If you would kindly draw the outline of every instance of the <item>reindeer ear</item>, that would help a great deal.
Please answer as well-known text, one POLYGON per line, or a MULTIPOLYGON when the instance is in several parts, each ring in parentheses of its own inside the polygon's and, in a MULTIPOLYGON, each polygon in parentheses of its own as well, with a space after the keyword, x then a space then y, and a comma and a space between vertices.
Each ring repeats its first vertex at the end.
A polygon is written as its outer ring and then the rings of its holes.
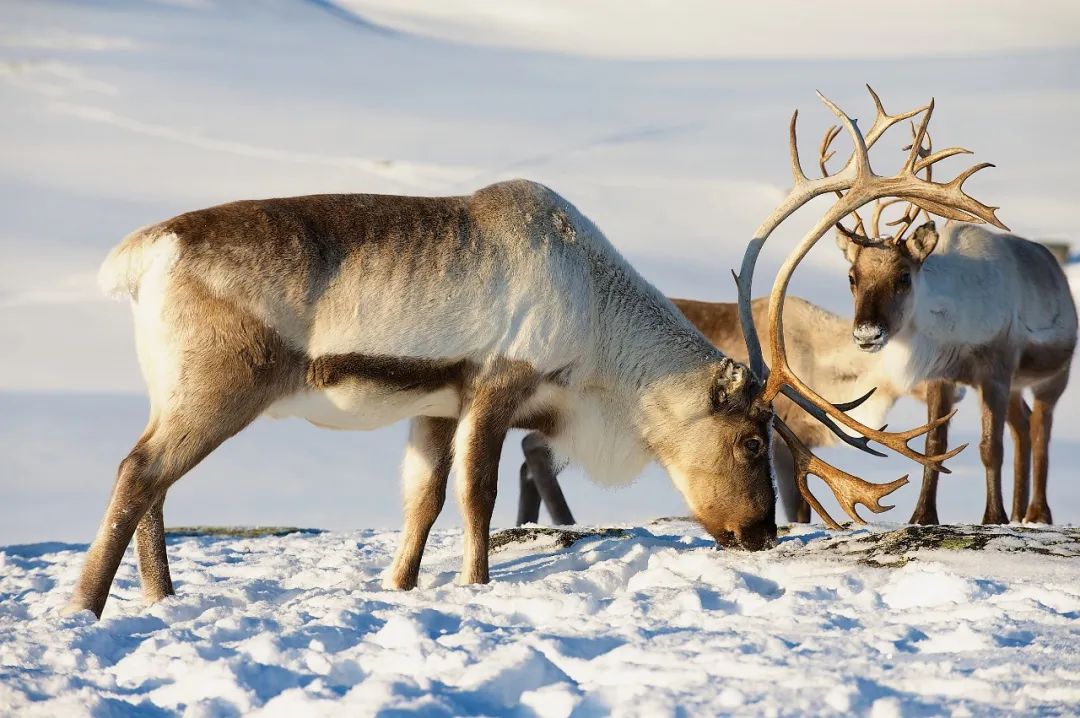
POLYGON ((921 264, 934 250, 939 238, 935 222, 931 220, 917 228, 911 237, 903 241, 902 246, 905 253, 916 262, 921 264))
POLYGON ((729 411, 744 405, 752 383, 749 369, 745 366, 729 359, 724 359, 724 365, 715 373, 710 392, 711 405, 714 412, 729 411))
POLYGON ((835 229, 836 239, 836 243, 843 253, 846 259, 850 263, 854 263, 857 254, 859 250, 859 246, 852 239, 839 229, 835 229))

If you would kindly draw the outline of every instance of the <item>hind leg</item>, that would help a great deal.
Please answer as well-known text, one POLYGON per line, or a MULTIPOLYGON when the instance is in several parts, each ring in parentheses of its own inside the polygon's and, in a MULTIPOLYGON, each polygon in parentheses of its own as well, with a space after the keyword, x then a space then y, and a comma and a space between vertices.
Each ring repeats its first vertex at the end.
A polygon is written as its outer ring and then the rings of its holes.
POLYGON ((1012 506, 1010 517, 1011 522, 1022 522, 1028 507, 1031 459, 1030 415, 1031 411, 1020 392, 1016 391, 1011 395, 1007 419, 1014 444, 1014 484, 1012 506))
POLYGON ((553 455, 543 435, 538 432, 533 432, 524 437, 522 444, 524 454, 530 477, 552 520, 554 525, 573 525, 575 521, 558 481, 558 472, 553 455))
POLYGON ((1034 387, 1034 399, 1030 421, 1033 475, 1031 500, 1024 517, 1024 522, 1052 524, 1052 516, 1047 500, 1048 456, 1054 409, 1068 382, 1068 370, 1046 384, 1034 387))
POLYGON ((404 501, 404 524, 399 548, 393 564, 384 581, 386 588, 403 590, 416 587, 423 551, 432 526, 444 506, 447 481, 453 458, 453 438, 457 423, 454 419, 417 417, 412 420, 407 448, 402 470, 404 501))
POLYGON ((137 526, 135 536, 139 570, 144 602, 149 605, 175 594, 168 562, 166 550, 163 514, 163 507, 165 496, 164 491, 157 500, 153 502, 137 526))
POLYGON ((245 427, 273 401, 302 387, 307 360, 288 347, 261 323, 208 293, 198 283, 176 281, 168 304, 163 304, 160 313, 137 320, 144 374, 151 378, 152 418, 147 430, 121 464, 101 526, 90 548, 67 611, 89 610, 100 618, 117 568, 140 523, 139 555, 145 595, 153 601, 172 591, 165 550, 161 510, 167 489, 221 443, 245 427), (154 384, 152 377, 178 376, 168 390, 154 384), (172 373, 156 362, 183 361, 172 373))
MULTIPOLYGON (((100 618, 112 581, 132 536, 149 511, 154 508, 156 513, 147 521, 146 540, 140 553, 142 576, 150 578, 143 590, 149 598, 161 598, 171 587, 164 547, 163 524, 156 510, 162 504, 167 488, 192 468, 222 442, 245 426, 261 412, 262 406, 248 406, 246 411, 227 410, 206 411, 209 407, 202 405, 196 410, 182 409, 165 413, 138 443, 121 463, 111 497, 98 533, 90 548, 68 610, 73 611, 88 609, 100 618)), ((225 404, 236 404, 235 396, 225 404)))

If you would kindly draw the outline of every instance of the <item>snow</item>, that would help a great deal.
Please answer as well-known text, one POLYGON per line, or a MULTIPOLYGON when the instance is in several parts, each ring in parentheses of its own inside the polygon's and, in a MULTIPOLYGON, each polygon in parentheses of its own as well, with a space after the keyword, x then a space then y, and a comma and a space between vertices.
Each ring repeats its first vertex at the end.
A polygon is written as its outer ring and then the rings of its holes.
POLYGON ((684 0, 675 5, 659 2, 624 3, 617 0, 518 0, 512 3, 492 3, 481 0, 464 0, 434 4, 420 0, 341 0, 336 4, 384 27, 457 42, 582 55, 632 59, 649 58, 847 58, 969 55, 1075 46, 1080 14, 1073 2, 1055 0, 1041 3, 1037 15, 1008 0, 958 0, 945 4, 929 0, 912 0, 901 5, 877 4, 868 18, 865 4, 854 0, 832 0, 828 12, 800 0, 775 0, 719 10, 712 0, 684 0), (869 26, 838 35, 837 28, 848 24, 852 17, 869 26), (957 33, 957 27, 970 27, 977 17, 977 31, 957 33))
POLYGON ((146 610, 141 604, 133 560, 124 563, 102 622, 56 616, 66 596, 53 588, 71 581, 81 558, 82 545, 43 544, 0 548, 0 700, 4 712, 22 715, 95 714, 296 716, 422 712, 427 715, 491 714, 533 716, 736 714, 994 715, 1070 713, 1080 701, 1080 535, 1075 531, 960 528, 934 542, 887 525, 833 535, 812 527, 798 528, 769 553, 718 552, 697 527, 681 520, 667 520, 582 539, 563 550, 552 535, 508 542, 493 551, 492 584, 466 587, 454 584, 461 548, 460 531, 435 532, 416 592, 396 592, 380 589, 380 575, 391 559, 397 532, 375 530, 246 538, 187 536, 169 540, 178 595, 146 610), (982 551, 957 549, 955 536, 988 538, 982 551), (889 541, 916 539, 913 545, 889 550, 889 541))

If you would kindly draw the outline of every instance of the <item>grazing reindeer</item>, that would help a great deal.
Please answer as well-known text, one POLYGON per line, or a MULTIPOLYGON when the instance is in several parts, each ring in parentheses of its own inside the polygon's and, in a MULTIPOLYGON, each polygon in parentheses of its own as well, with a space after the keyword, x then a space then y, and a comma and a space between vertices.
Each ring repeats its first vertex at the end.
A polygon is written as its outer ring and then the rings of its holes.
MULTIPOLYGON (((893 368, 876 356, 860 351, 850 340, 850 320, 832 313, 798 297, 789 297, 784 310, 786 340, 793 346, 792 361, 795 370, 825 397, 855 397, 877 387, 871 397, 850 414, 866 425, 880 425, 895 402, 908 392, 924 402, 926 387, 920 384, 910 391, 895 384, 891 373, 893 368)), ((547 507, 554 523, 574 523, 573 517, 557 482, 558 467, 539 434, 535 432, 524 437, 522 444, 526 459, 521 470, 521 499, 518 524, 537 521, 541 498, 547 507)), ((744 361, 748 358, 736 303, 709 302, 672 298, 673 305, 720 350, 737 361, 744 361)), ((792 473, 792 455, 775 433, 771 445, 779 500, 789 521, 809 522, 809 506, 798 491, 792 473)), ((831 446, 837 442, 835 435, 783 396, 775 404, 776 412, 807 447, 831 446)), ((767 325, 767 299, 757 299, 752 304, 755 327, 761 332, 767 325)))
POLYGON ((770 408, 749 401, 757 383, 746 368, 719 352, 621 258, 596 227, 561 196, 538 184, 512 180, 463 197, 424 198, 369 195, 328 195, 238 202, 191 212, 135 232, 114 249, 100 271, 104 289, 132 297, 139 362, 150 393, 151 415, 146 430, 120 466, 111 498, 76 587, 70 608, 101 613, 122 554, 135 533, 145 599, 152 602, 172 593, 163 535, 162 505, 169 487, 209 453, 260 415, 301 417, 328 429, 374 429, 404 419, 412 420, 403 468, 405 517, 400 549, 386 580, 391 588, 415 587, 424 544, 444 501, 447 474, 454 465, 465 524, 462 582, 488 582, 488 537, 503 437, 511 426, 537 430, 601 481, 626 481, 654 458, 666 467, 694 513, 721 545, 762 549, 775 542, 774 495, 768 451, 770 408))
MULTIPOLYGON (((837 241, 850 265, 849 281, 854 300, 853 339, 862 351, 882 353, 901 384, 930 380, 928 406, 930 417, 939 417, 951 409, 949 382, 968 384, 979 391, 983 407, 981 449, 987 488, 983 524, 1007 523, 1001 488, 1003 429, 1008 422, 1014 438, 1015 452, 1012 520, 1045 523, 1053 521, 1046 495, 1049 441, 1054 407, 1067 385, 1077 334, 1077 315, 1068 282, 1056 259, 1043 246, 1015 236, 995 233, 974 225, 948 223, 940 236, 933 220, 920 225, 908 239, 903 237, 922 212, 959 220, 971 220, 970 211, 952 212, 924 198, 912 198, 901 218, 889 224, 901 226, 891 237, 878 229, 882 210, 893 202, 882 202, 875 208, 868 233, 859 217, 854 231, 837 223, 837 241), (1033 451, 1034 487, 1029 505, 1029 478, 1033 451), (1021 392, 1031 389, 1035 406, 1029 408, 1021 392)), ((934 153, 926 129, 933 103, 908 150, 915 172, 926 170, 928 182, 934 162, 966 151, 956 147, 934 153)), ((936 499, 937 471, 927 466, 912 523, 937 523, 936 499)), ((927 437, 927 453, 943 448, 948 424, 942 424, 927 437)), ((984 165, 977 165, 946 186, 957 186, 984 165)))
MULTIPOLYGON (((132 298, 139 358, 151 403, 150 423, 120 468, 101 526, 88 554, 68 610, 102 613, 117 566, 135 534, 144 596, 151 602, 173 593, 164 543, 163 505, 168 488, 210 452, 261 414, 302 417, 322 427, 370 430, 408 417, 412 422, 404 465, 405 523, 398 554, 386 577, 389 587, 414 588, 425 542, 443 503, 448 472, 455 466, 465 526, 462 582, 487 582, 489 525, 496 495, 498 461, 506 431, 513 426, 541 431, 558 452, 581 462, 595 479, 626 480, 655 458, 666 468, 696 517, 720 545, 762 549, 775 542, 775 501, 768 447, 773 426, 791 447, 803 496, 827 519, 805 484, 808 471, 822 477, 854 518, 856 502, 881 512, 880 498, 907 482, 873 485, 818 461, 771 409, 780 391, 864 450, 870 437, 922 463, 939 464, 947 455, 926 457, 906 445, 933 426, 893 434, 864 427, 833 406, 785 371, 780 313, 787 284, 804 247, 785 266, 770 298, 769 344, 778 363, 768 380, 750 315, 749 286, 759 244, 792 212, 817 195, 867 181, 862 174, 843 173, 833 181, 800 182, 760 229, 744 260, 740 310, 753 371, 723 355, 626 263, 591 222, 552 190, 524 180, 498 184, 464 197, 423 198, 370 195, 326 195, 233 203, 185 214, 135 232, 114 249, 100 271, 103 288, 132 298), (866 433, 852 438, 832 420, 866 433)), ((866 202, 892 193, 848 192, 827 216, 825 228, 866 202)), ((896 182, 888 189, 906 193, 907 182, 896 182)))

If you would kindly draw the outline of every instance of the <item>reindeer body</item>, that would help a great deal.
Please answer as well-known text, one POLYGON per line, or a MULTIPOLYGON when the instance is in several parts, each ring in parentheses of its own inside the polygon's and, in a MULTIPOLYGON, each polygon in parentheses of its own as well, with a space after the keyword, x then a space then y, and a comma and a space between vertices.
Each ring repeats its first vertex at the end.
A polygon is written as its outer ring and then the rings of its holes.
POLYGON ((425 198, 372 195, 330 195, 238 202, 188 213, 133 233, 110 254, 99 276, 106 291, 132 297, 138 355, 152 405, 147 430, 120 467, 112 497, 70 607, 100 613, 123 552, 135 532, 145 595, 150 602, 172 593, 163 535, 163 504, 167 488, 221 443, 260 415, 302 417, 322 427, 371 430, 406 418, 412 421, 404 465, 405 525, 400 551, 386 581, 394 588, 413 588, 427 535, 443 504, 448 472, 455 465, 466 528, 463 582, 487 582, 487 542, 503 436, 511 426, 539 430, 563 455, 580 462, 592 477, 611 483, 627 482, 653 459, 663 463, 705 527, 724 544, 761 548, 775 538, 774 499, 767 447, 771 409, 753 404, 750 372, 718 351, 626 263, 592 223, 552 190, 527 181, 490 185, 468 197, 425 198))
MULTIPOLYGON (((1043 246, 1012 235, 991 232, 976 225, 948 223, 939 237, 931 224, 919 229, 927 239, 917 236, 908 243, 860 248, 842 241, 858 279, 854 332, 857 340, 872 340, 899 383, 909 386, 918 381, 959 382, 979 389, 983 404, 981 456, 987 471, 987 502, 983 522, 1007 523, 1001 491, 1002 432, 1007 422, 1016 443, 1012 519, 1050 523, 1051 515, 1046 499, 1047 455, 1053 408, 1067 384, 1077 337, 1077 314, 1067 280, 1054 257, 1043 246), (899 272, 911 272, 910 288, 897 293, 894 281, 899 272), (1034 489, 1028 506, 1028 479, 1034 449, 1034 489), (1029 408, 1022 393, 1031 390, 1035 407, 1029 408), (920 247, 930 241, 925 256, 907 247, 920 247)), ((936 471, 928 468, 914 522, 936 523, 936 471)), ((944 416, 951 402, 931 396, 930 413, 944 416)), ((943 449, 946 427, 942 428, 927 440, 943 449)))
POLYGON ((1042 245, 1011 235, 992 232, 976 225, 949 223, 944 229, 935 250, 925 260, 917 275, 909 323, 885 346, 884 355, 899 381, 908 384, 927 379, 940 379, 975 385, 993 369, 993 362, 1013 369, 1011 384, 1014 391, 1035 387, 1067 370, 1077 339, 1077 316, 1068 283, 1055 258, 1042 245))

